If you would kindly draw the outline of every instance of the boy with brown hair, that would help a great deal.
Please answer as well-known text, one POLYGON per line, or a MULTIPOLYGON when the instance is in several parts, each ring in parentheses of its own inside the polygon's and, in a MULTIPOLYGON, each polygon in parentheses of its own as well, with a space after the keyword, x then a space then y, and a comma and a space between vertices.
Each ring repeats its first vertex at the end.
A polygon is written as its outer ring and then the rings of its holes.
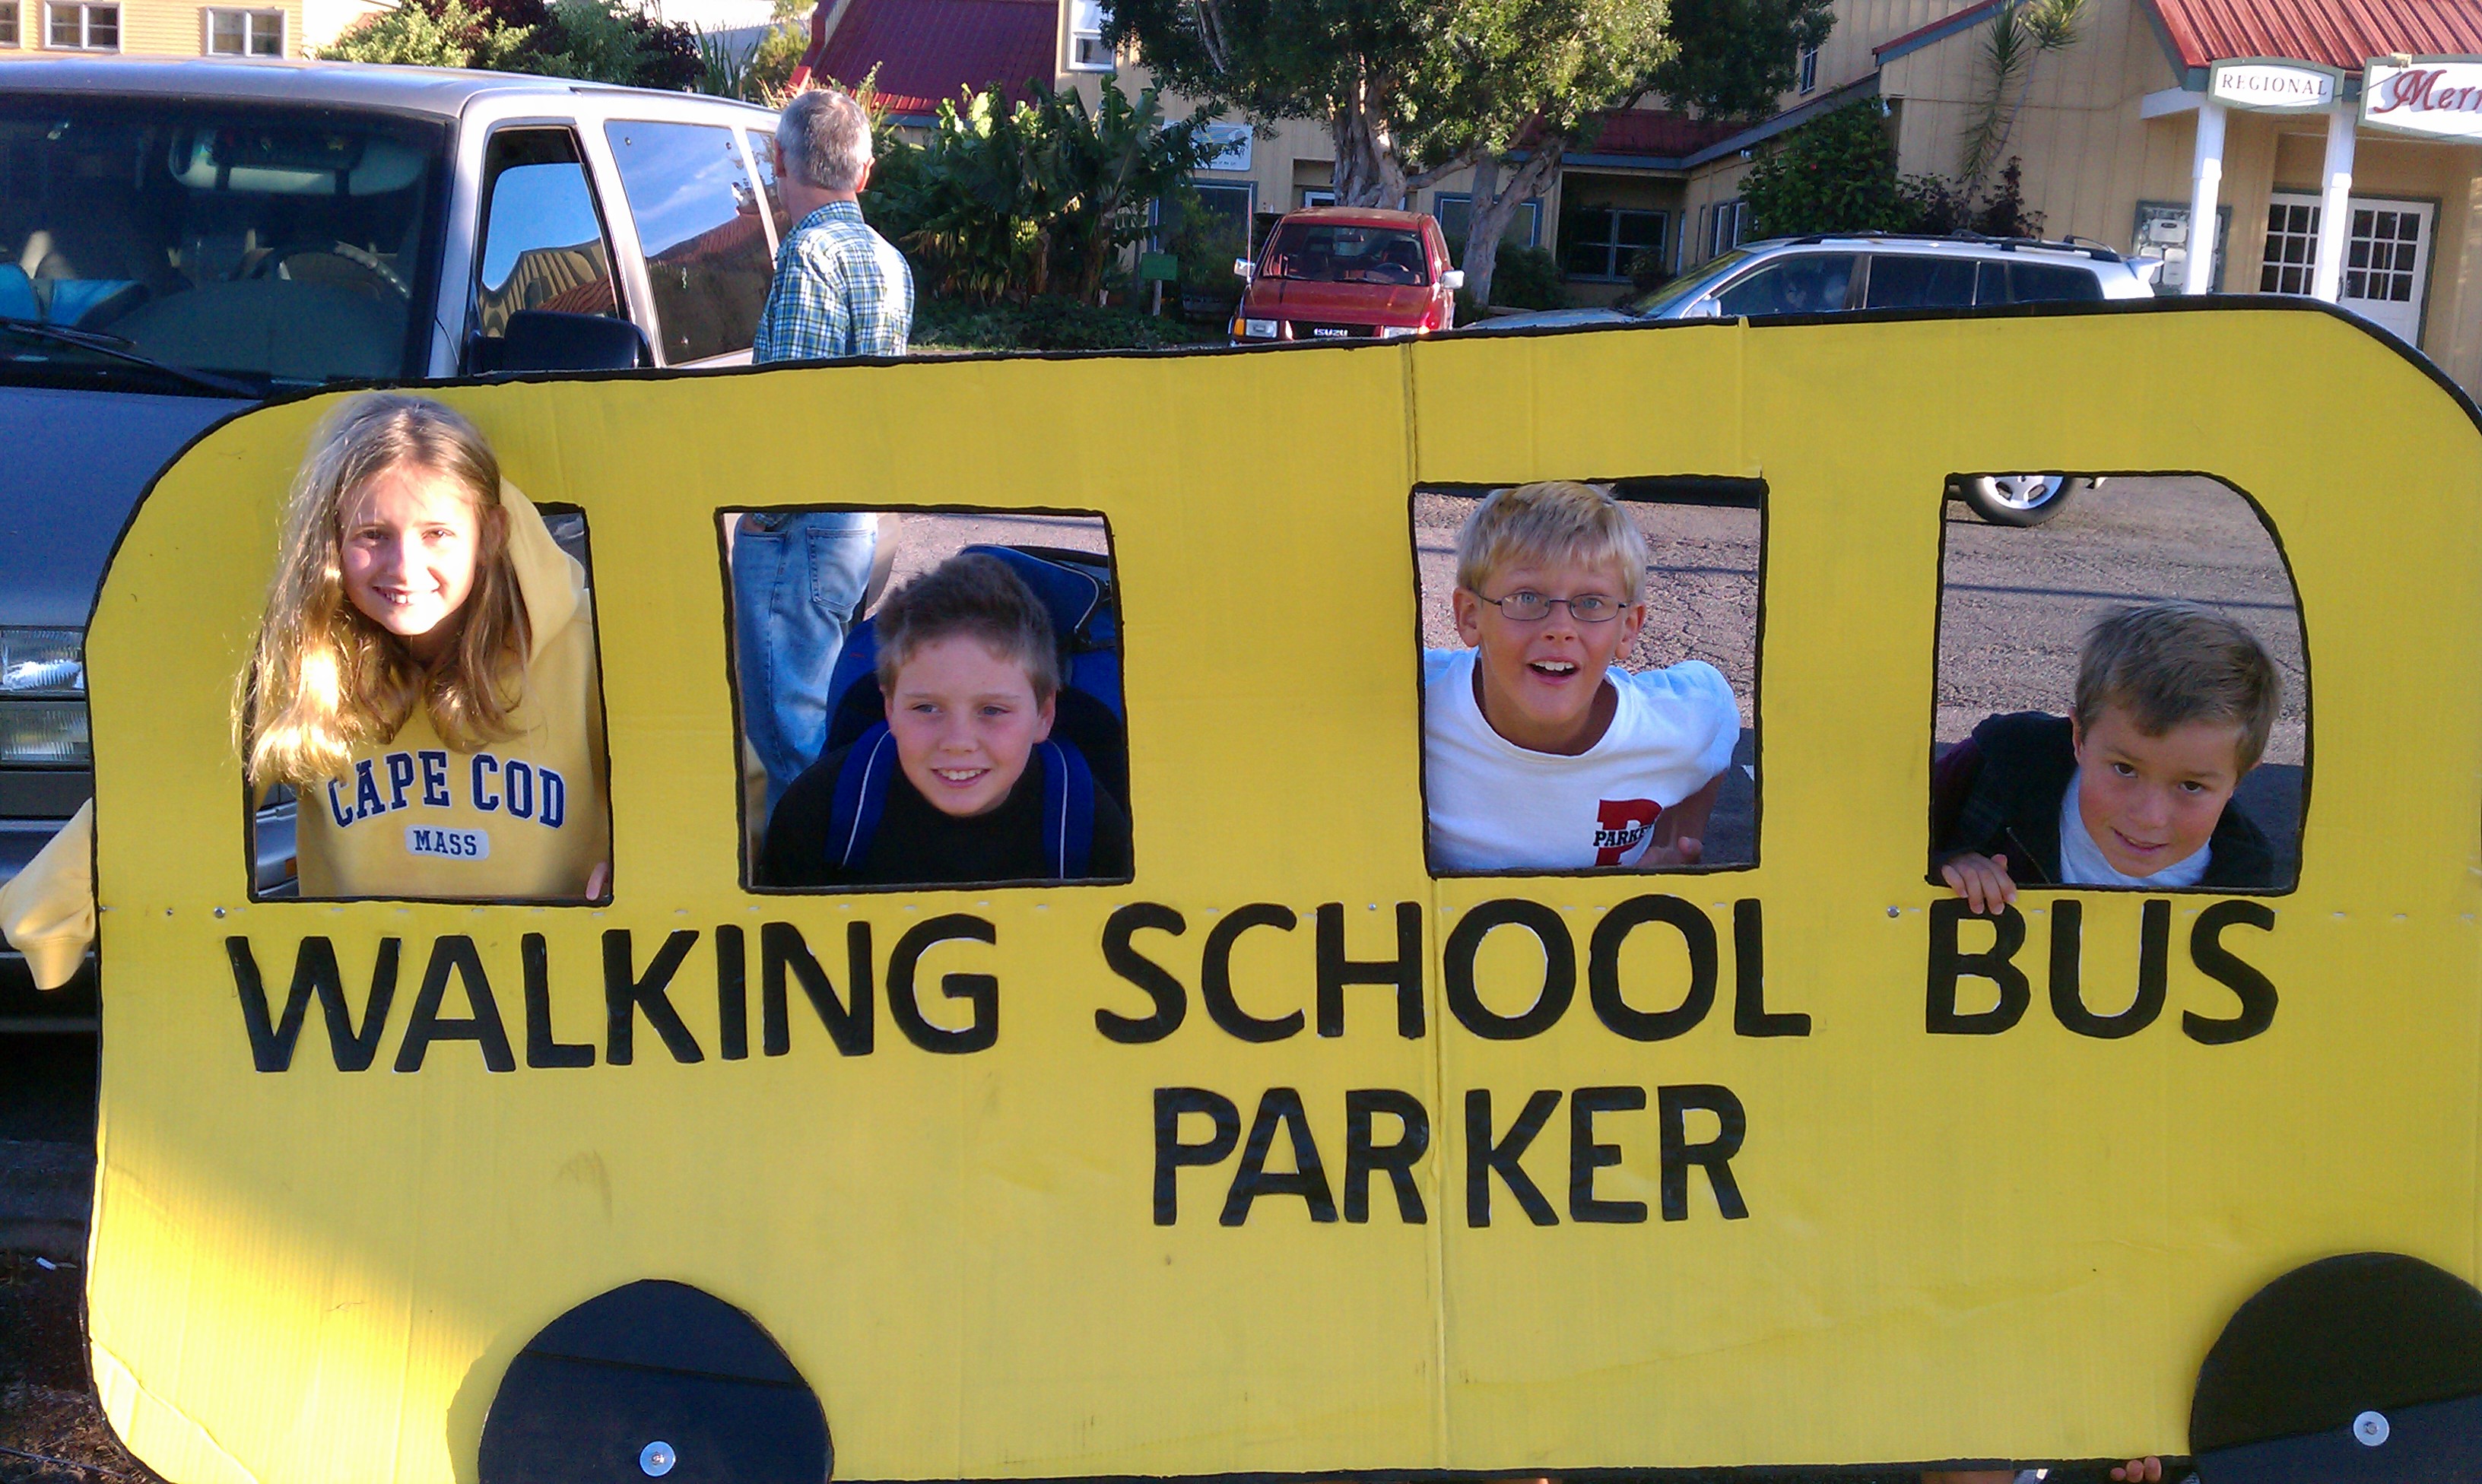
POLYGON ((1720 671, 1697 660, 1637 674, 1617 666, 1643 626, 1646 544, 1634 523, 1606 491, 1580 482, 1549 482, 1496 491, 1483 502, 1460 533, 1454 612, 1460 635, 1471 648, 1424 654, 1425 787, 1431 860, 1435 871, 1566 870, 1698 863, 1706 820, 1740 732, 1737 703, 1720 671))
POLYGON ((1130 871, 1130 826, 1125 813, 1072 745, 1051 738, 1061 679, 1058 646, 1047 612, 1023 580, 995 556, 967 551, 905 585, 876 613, 877 671, 886 719, 804 771, 779 802, 768 824, 758 884, 779 888, 1125 878, 1130 871))
POLYGON ((2247 889, 2276 886, 2274 850, 2246 813, 2227 807, 2239 781, 2261 758, 2282 702, 2282 677, 2262 645, 2240 626, 2194 603, 2163 602, 2111 612, 2084 636, 2072 716, 2026 713, 1990 716, 1938 762, 1933 774, 1934 867, 1977 913, 1996 913, 2013 902, 2019 882, 2154 889, 2247 889))

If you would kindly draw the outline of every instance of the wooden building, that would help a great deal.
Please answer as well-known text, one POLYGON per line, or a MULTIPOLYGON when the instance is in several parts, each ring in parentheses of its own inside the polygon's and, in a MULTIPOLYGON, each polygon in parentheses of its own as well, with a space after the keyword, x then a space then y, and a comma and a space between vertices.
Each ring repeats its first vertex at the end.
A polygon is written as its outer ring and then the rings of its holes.
MULTIPOLYGON (((2090 0, 2077 41, 2035 60, 2001 156, 2020 159, 2025 206, 2041 215, 2046 237, 2082 236, 2125 252, 2166 259, 2157 292, 2309 293, 2345 304, 2423 350, 2469 391, 2482 390, 2482 4, 2471 0, 2090 0), (2192 261, 2192 222, 2213 216, 2213 252, 2192 261)), ((1956 175, 1973 117, 1993 88, 1983 47, 2002 0, 1835 0, 1836 26, 1775 117, 1721 141, 1695 164, 1678 265, 1690 268, 1750 235, 1738 190, 1752 164, 1791 129, 1832 108, 1863 101, 1881 108, 1896 140, 1900 173, 1956 175)))
POLYGON ((0 0, 0 61, 104 54, 295 58, 304 56, 304 0, 263 0, 259 3, 200 4, 194 0, 0 0))

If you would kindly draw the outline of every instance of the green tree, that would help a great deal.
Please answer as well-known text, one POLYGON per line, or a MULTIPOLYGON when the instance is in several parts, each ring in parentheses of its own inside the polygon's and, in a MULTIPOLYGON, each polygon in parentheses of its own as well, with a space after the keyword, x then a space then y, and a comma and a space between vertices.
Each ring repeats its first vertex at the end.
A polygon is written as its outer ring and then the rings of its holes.
POLYGON ((1446 104, 1461 130, 1442 129, 1433 147, 1447 165, 1473 163, 1470 218, 1462 255, 1467 293, 1478 302, 1491 302, 1500 245, 1516 211, 1553 181, 1572 141, 1593 136, 1602 110, 1629 105, 1643 92, 1652 72, 1674 57, 1675 47, 1666 35, 1667 0, 1502 0, 1452 44, 1458 57, 1446 104))
POLYGON ((1411 193, 1472 162, 1471 136, 1496 122, 1476 120, 1472 69, 1478 61, 1521 49, 1520 42, 1555 50, 1564 43, 1558 36, 1511 37, 1507 17, 1529 8, 1535 0, 1115 0, 1105 35, 1112 45, 1134 43, 1157 77, 1175 89, 1259 122, 1290 117, 1324 121, 1333 137, 1337 199, 1348 204, 1400 208, 1411 193))
POLYGON ((1668 13, 1652 17, 1661 34, 1650 38, 1640 29, 1648 19, 1623 4, 1582 4, 1575 14, 1540 13, 1522 18, 1519 35, 1573 38, 1589 49, 1575 73, 1566 76, 1538 63, 1535 102, 1520 138, 1522 152, 1495 143, 1476 170, 1466 251, 1467 292, 1482 303, 1508 297, 1492 292, 1495 248, 1516 210, 1550 183, 1570 147, 1590 146, 1605 110, 1631 107, 1648 94, 1711 118, 1763 116, 1794 82, 1799 53, 1823 42, 1833 24, 1828 0, 1668 0, 1668 13))
POLYGON ((703 69, 696 37, 687 27, 661 23, 621 0, 400 0, 396 6, 353 27, 317 55, 331 60, 425 65, 470 66, 681 91, 696 85, 703 69))
POLYGON ((1860 102, 1836 109, 1794 131, 1748 171, 1740 192, 1756 236, 1778 236, 1809 233, 1911 229, 1918 214, 1898 181, 1896 149, 1875 103, 1860 102))
POLYGON ((1289 117, 1325 121, 1334 142, 1336 196, 1343 203, 1400 208, 1417 189, 1471 166, 1479 167, 1465 257, 1469 290, 1487 295, 1500 238, 1515 210, 1547 187, 1570 146, 1588 138, 1600 112, 1629 106, 1650 93, 1715 116, 1763 112, 1792 80, 1797 51, 1825 38, 1828 0, 1118 0, 1108 33, 1114 44, 1131 43, 1166 83, 1259 122, 1289 117))
POLYGON ((1677 48, 1672 57, 1653 69, 1650 91, 1673 105, 1713 118, 1758 118, 1774 113, 1779 96, 1794 87, 1800 52, 1823 44, 1834 25, 1828 0, 1672 0, 1669 34, 1677 48))

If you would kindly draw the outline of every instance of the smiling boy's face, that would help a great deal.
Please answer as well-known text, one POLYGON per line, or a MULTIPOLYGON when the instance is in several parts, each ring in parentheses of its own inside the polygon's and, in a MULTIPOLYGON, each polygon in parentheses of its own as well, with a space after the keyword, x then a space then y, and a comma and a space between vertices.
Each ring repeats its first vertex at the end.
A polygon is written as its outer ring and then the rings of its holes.
POLYGON ((1453 596, 1460 637, 1480 650, 1476 667, 1484 715, 1495 731, 1512 743, 1531 750, 1573 755, 1593 746, 1610 723, 1613 705, 1604 701, 1607 669, 1631 647, 1644 620, 1645 609, 1610 562, 1536 560, 1512 564, 1492 573, 1480 594, 1460 587, 1453 596), (1619 608, 1619 615, 1598 623, 1579 623, 1564 602, 1542 618, 1524 622, 1509 618, 1495 602, 1527 590, 1557 600, 1597 595, 1619 608))
POLYGON ((885 714, 905 776, 924 797, 944 814, 964 818, 990 813, 1005 801, 1025 768, 1033 747, 1047 738, 1056 713, 1053 699, 1038 700, 1022 664, 971 635, 956 634, 918 644, 899 667, 885 701, 885 714))
POLYGON ((2075 729, 2079 817, 2110 865, 2122 873, 2146 877, 2185 860, 2206 845, 2240 778, 2239 759, 2243 730, 2238 724, 2200 719, 2178 724, 2159 736, 2147 736, 2125 707, 2106 702, 2092 728, 2075 729))

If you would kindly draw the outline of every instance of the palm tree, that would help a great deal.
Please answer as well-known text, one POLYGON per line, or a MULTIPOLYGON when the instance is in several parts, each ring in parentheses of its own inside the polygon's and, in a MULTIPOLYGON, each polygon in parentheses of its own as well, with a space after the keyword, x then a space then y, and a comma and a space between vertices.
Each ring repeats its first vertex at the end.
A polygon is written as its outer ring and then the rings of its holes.
POLYGON ((1985 32, 1984 56, 1989 76, 1986 95, 1979 101, 1967 133, 1963 160, 1964 195, 1967 200, 1979 193, 2003 153, 2018 115, 2029 97, 2035 65, 2042 55, 2065 49, 2078 41, 2088 0, 2002 0, 1985 32))

